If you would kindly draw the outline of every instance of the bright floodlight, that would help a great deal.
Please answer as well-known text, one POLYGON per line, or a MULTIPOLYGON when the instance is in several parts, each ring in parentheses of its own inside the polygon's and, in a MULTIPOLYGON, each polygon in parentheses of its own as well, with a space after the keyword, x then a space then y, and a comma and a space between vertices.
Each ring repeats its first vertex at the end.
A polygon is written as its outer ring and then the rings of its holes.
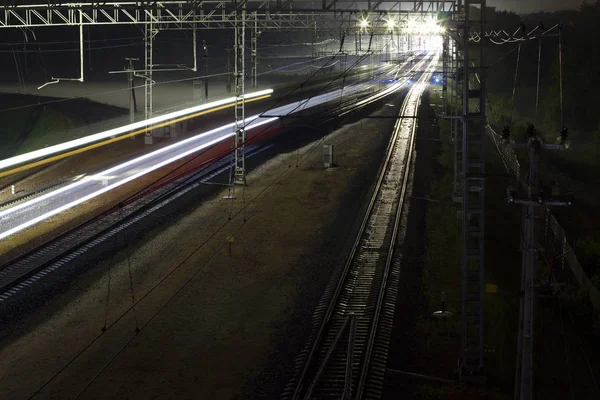
POLYGON ((389 19, 386 24, 389 29, 393 29, 396 25, 396 21, 392 20, 394 19, 389 19))
POLYGON ((437 23, 437 21, 433 18, 429 18, 428 20, 424 21, 423 25, 423 29, 424 33, 431 34, 439 34, 443 32, 444 28, 440 27, 437 23))
POLYGON ((408 19, 406 22, 405 31, 410 34, 429 35, 438 35, 444 32, 444 28, 439 26, 436 19, 434 17, 430 17, 424 20, 420 19, 418 20, 412 19, 408 19))
POLYGON ((359 26, 362 28, 367 28, 369 25, 369 21, 366 19, 361 19, 359 23, 359 26))

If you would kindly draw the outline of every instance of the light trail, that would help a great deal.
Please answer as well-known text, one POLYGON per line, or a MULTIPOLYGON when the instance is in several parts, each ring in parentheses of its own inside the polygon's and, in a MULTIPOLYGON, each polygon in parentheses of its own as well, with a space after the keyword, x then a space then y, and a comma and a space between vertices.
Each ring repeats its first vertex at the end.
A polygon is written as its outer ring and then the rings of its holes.
MULTIPOLYGON (((194 136, 138 157, 93 175, 84 177, 62 187, 7 209, 0 211, 0 239, 6 238, 94 198, 185 157, 210 147, 235 135, 235 123, 230 123, 214 129, 194 136)), ((330 102, 339 100, 341 96, 351 96, 370 90, 374 85, 373 81, 348 86, 272 109, 269 116, 256 115, 245 119, 246 130, 251 130, 278 120, 280 116, 288 115, 330 102)), ((398 90, 407 84, 408 80, 390 85, 379 93, 390 93, 398 90)), ((189 109, 170 114, 170 119, 191 114, 189 109)), ((421 66, 424 60, 409 69, 409 73, 415 73, 421 66)), ((264 91, 251 94, 257 98, 266 93, 264 91)), ((373 100, 382 96, 371 97, 373 100)), ((149 121, 144 121, 147 127, 149 121)), ((197 112, 199 107, 193 108, 197 112)))
MULTIPOLYGON (((100 183, 104 187, 77 199, 55 208, 45 213, 28 220, 13 228, 0 233, 0 239, 2 239, 85 202, 100 195, 125 184, 133 180, 189 155, 204 149, 235 135, 235 131, 217 137, 185 151, 177 154, 130 175, 123 177, 120 175, 106 175, 123 169, 149 158, 148 156, 157 156, 159 152, 163 153, 167 150, 173 150, 165 148, 130 161, 92 176, 86 177, 72 184, 12 208, 0 213, 0 218, 4 223, 4 217, 37 204, 73 190, 88 183, 95 181, 100 183), (117 182, 110 184, 106 184, 110 180, 114 180, 117 182)), ((271 118, 255 123, 250 123, 247 130, 253 129, 265 124, 272 122, 278 118, 271 118)), ((201 135, 210 135, 228 128, 234 127, 235 123, 232 123, 220 128, 207 132, 201 135)), ((176 144, 185 144, 183 141, 176 144)))
MULTIPOLYGON (((228 108, 233 107, 236 103, 230 103, 228 104, 192 114, 173 120, 169 120, 160 124, 154 125, 150 128, 146 128, 131 132, 117 137, 64 153, 63 153, 15 168, 6 171, 0 172, 0 178, 50 163, 100 147, 138 135, 147 131, 156 129, 175 123, 228 108)), ((264 96, 252 98, 244 101, 247 103, 268 98, 271 95, 264 95, 264 96)))
MULTIPOLYGON (((33 160, 69 150, 95 142, 134 131, 138 131, 137 134, 154 128, 155 125, 167 122, 172 123, 171 120, 223 106, 235 104, 236 98, 231 97, 220 100, 180 110, 141 121, 119 127, 95 134, 55 145, 42 149, 6 159, 0 161, 0 169, 4 169, 9 167, 18 165, 33 160)), ((260 91, 251 93, 244 95, 244 99, 247 100, 273 94, 272 88, 260 91)))
MULTIPOLYGON (((0 240, 5 238, 39 223, 133 180, 192 154, 214 145, 235 135, 235 123, 230 123, 146 154, 93 175, 82 178, 68 185, 7 209, 0 212, 0 240)), ((336 90, 276 108, 271 111, 279 115, 291 114, 335 100, 339 99, 342 94, 342 89, 336 90)), ((256 115, 245 119, 246 129, 251 130, 274 121, 279 117, 263 117, 256 115)), ((352 95, 371 88, 370 82, 346 87, 343 92, 344 95, 352 95)))

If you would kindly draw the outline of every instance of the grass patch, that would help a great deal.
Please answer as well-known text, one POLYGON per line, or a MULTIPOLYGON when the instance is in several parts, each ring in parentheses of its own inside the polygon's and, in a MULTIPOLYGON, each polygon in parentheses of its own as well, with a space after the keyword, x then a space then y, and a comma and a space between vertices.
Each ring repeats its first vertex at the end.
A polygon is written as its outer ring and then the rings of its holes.
MULTIPOLYGON (((519 232, 519 209, 508 205, 505 199, 507 181, 501 161, 493 148, 488 146, 486 167, 489 177, 486 183, 486 234, 485 283, 491 283, 498 286, 497 293, 484 293, 484 352, 487 383, 484 388, 464 387, 460 388, 420 383, 415 389, 416 398, 430 399, 447 398, 471 398, 512 399, 516 348, 516 333, 518 321, 520 273, 519 232)), ((450 202, 452 190, 454 145, 450 140, 450 121, 439 118, 441 151, 437 159, 439 172, 437 178, 431 183, 429 197, 443 201, 428 203, 426 214, 426 241, 425 262, 423 277, 424 293, 428 300, 428 311, 418 323, 419 333, 427 337, 426 344, 427 352, 436 352, 440 358, 448 358, 442 352, 451 352, 454 358, 460 351, 461 327, 460 323, 461 275, 461 220, 456 216, 461 206, 450 202), (440 293, 446 291, 446 307, 456 315, 451 320, 441 321, 432 320, 428 315, 440 307, 440 293)), ((431 95, 431 104, 440 104, 439 96, 431 95)))
POLYGON ((41 115, 39 120, 31 131, 18 152, 19 154, 28 152, 73 139, 72 135, 69 134, 75 125, 72 120, 63 114, 48 107, 41 115))
POLYGON ((31 109, 20 109, 11 111, 9 116, 5 111, 0 130, 0 138, 2 141, 2 147, 0 153, 0 158, 4 159, 15 155, 14 150, 19 140, 19 138, 31 113, 31 109))

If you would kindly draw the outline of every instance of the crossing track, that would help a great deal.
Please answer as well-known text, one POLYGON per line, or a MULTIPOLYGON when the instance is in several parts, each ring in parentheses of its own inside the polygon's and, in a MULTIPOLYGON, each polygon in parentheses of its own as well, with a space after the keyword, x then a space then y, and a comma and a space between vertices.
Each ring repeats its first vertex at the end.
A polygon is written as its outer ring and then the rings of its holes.
POLYGON ((426 61, 426 70, 407 94, 399 115, 374 191, 348 259, 338 276, 334 276, 313 316, 313 331, 305 348, 298 357, 292 379, 283 394, 283 399, 377 399, 381 397, 393 320, 401 257, 401 253, 397 250, 403 239, 399 235, 400 223, 405 204, 405 196, 409 182, 416 127, 416 117, 422 93, 437 63, 438 54, 426 61))

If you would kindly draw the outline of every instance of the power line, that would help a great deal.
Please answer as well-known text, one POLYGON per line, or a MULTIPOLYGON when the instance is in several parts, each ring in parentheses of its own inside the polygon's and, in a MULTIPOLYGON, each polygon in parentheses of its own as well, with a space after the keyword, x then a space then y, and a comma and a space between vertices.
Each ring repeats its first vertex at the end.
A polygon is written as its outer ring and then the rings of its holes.
MULTIPOLYGON (((99 334, 60 369, 29 397, 30 400, 39 393, 59 375, 101 338, 103 334, 114 326, 138 304, 142 301, 176 271, 199 250, 231 221, 231 218, 223 224, 190 254, 160 280, 129 308, 122 313, 119 317, 99 334)), ((212 258, 224 245, 225 241, 210 258, 195 272, 193 276, 180 287, 177 291, 139 330, 143 330, 147 325, 193 278, 212 258)), ((210 147, 193 158, 182 165, 174 169, 130 196, 119 205, 121 205, 129 199, 133 198, 142 193, 148 188, 198 157, 210 149, 210 147)), ((97 377, 133 340, 139 332, 136 333, 111 359, 95 376, 78 395, 82 394, 97 377)), ((270 183, 253 199, 249 202, 232 217, 237 216, 240 212, 253 203, 255 199, 279 180, 287 170, 286 169, 270 183)), ((177 187, 152 200, 149 204, 155 203, 159 201, 163 198, 177 189, 177 187)), ((345 72, 346 73, 361 61, 358 61, 349 67, 345 72)), ((267 126, 255 137, 267 131, 270 126, 267 126)), ((102 214, 106 214, 116 208, 114 206, 102 214)), ((185 181, 178 185, 179 187, 183 186, 187 183, 185 181)), ((334 81, 332 81, 325 87, 327 87, 334 81)), ((295 109, 288 113, 294 112, 295 109)), ((264 115, 265 111, 260 115, 264 115)), ((295 88, 292 93, 296 90, 295 88)))
MULTIPOLYGON (((89 99, 93 97, 125 91, 132 90, 129 87, 125 88, 93 93, 83 96, 77 96, 73 97, 46 101, 33 104, 19 106, 0 109, 0 112, 10 111, 43 105, 65 102, 73 100, 85 99, 89 99)), ((165 84, 177 83, 206 78, 229 75, 233 73, 220 73, 218 74, 213 74, 202 76, 193 76, 195 77, 177 79, 162 81, 157 81, 152 85, 155 86, 165 84)), ((133 89, 144 88, 144 85, 133 86, 133 89)), ((294 63, 280 68, 292 66, 298 63, 294 63)), ((262 72, 259 76, 268 73, 266 72, 262 72)), ((324 58, 328 58, 325 56, 318 59, 324 58)), ((334 57, 338 57, 337 53, 334 57)))
MULTIPOLYGON (((67 41, 46 41, 24 42, 4 42, 0 43, 0 46, 21 45, 45 45, 66 44, 79 43, 79 40, 69 40, 67 41)), ((93 39, 95 40, 88 39, 85 41, 90 42, 110 42, 115 41, 138 40, 142 40, 145 38, 142 36, 136 36, 132 37, 113 38, 103 39, 93 39)))
MULTIPOLYGON (((17 53, 46 53, 69 52, 77 52, 81 50, 78 48, 71 49, 48 49, 16 50, 13 52, 17 53)), ((89 47, 88 50, 92 51, 97 50, 119 48, 128 47, 141 45, 145 44, 142 42, 137 43, 132 43, 117 45, 105 46, 89 47)), ((0 50, 0 53, 9 53, 13 50, 0 50)))
MULTIPOLYGON (((145 327, 149 325, 160 312, 182 291, 228 242, 226 239, 209 257, 169 298, 139 329, 136 329, 136 334, 131 337, 111 358, 77 395, 74 399, 78 399, 97 378, 129 345, 145 327)), ((208 238, 187 257, 175 267, 172 271, 147 293, 141 298, 143 298, 160 285, 174 270, 179 268, 195 254, 223 228, 229 224, 234 218, 242 213, 256 199, 272 186, 291 169, 291 171, 289 175, 298 170, 303 158, 308 154, 312 153, 316 147, 324 138, 318 141, 302 155, 293 170, 290 165, 281 172, 276 178, 260 191, 258 195, 248 202, 224 223, 208 238)), ((252 217, 260 207, 264 205, 271 196, 279 190, 277 186, 255 209, 254 214, 249 215, 252 217)), ((235 229, 230 236, 235 235, 245 224, 247 220, 245 217, 243 222, 235 229)), ((358 62, 347 68, 347 72, 360 62, 358 62)), ((288 113, 292 113, 295 109, 288 113)))

